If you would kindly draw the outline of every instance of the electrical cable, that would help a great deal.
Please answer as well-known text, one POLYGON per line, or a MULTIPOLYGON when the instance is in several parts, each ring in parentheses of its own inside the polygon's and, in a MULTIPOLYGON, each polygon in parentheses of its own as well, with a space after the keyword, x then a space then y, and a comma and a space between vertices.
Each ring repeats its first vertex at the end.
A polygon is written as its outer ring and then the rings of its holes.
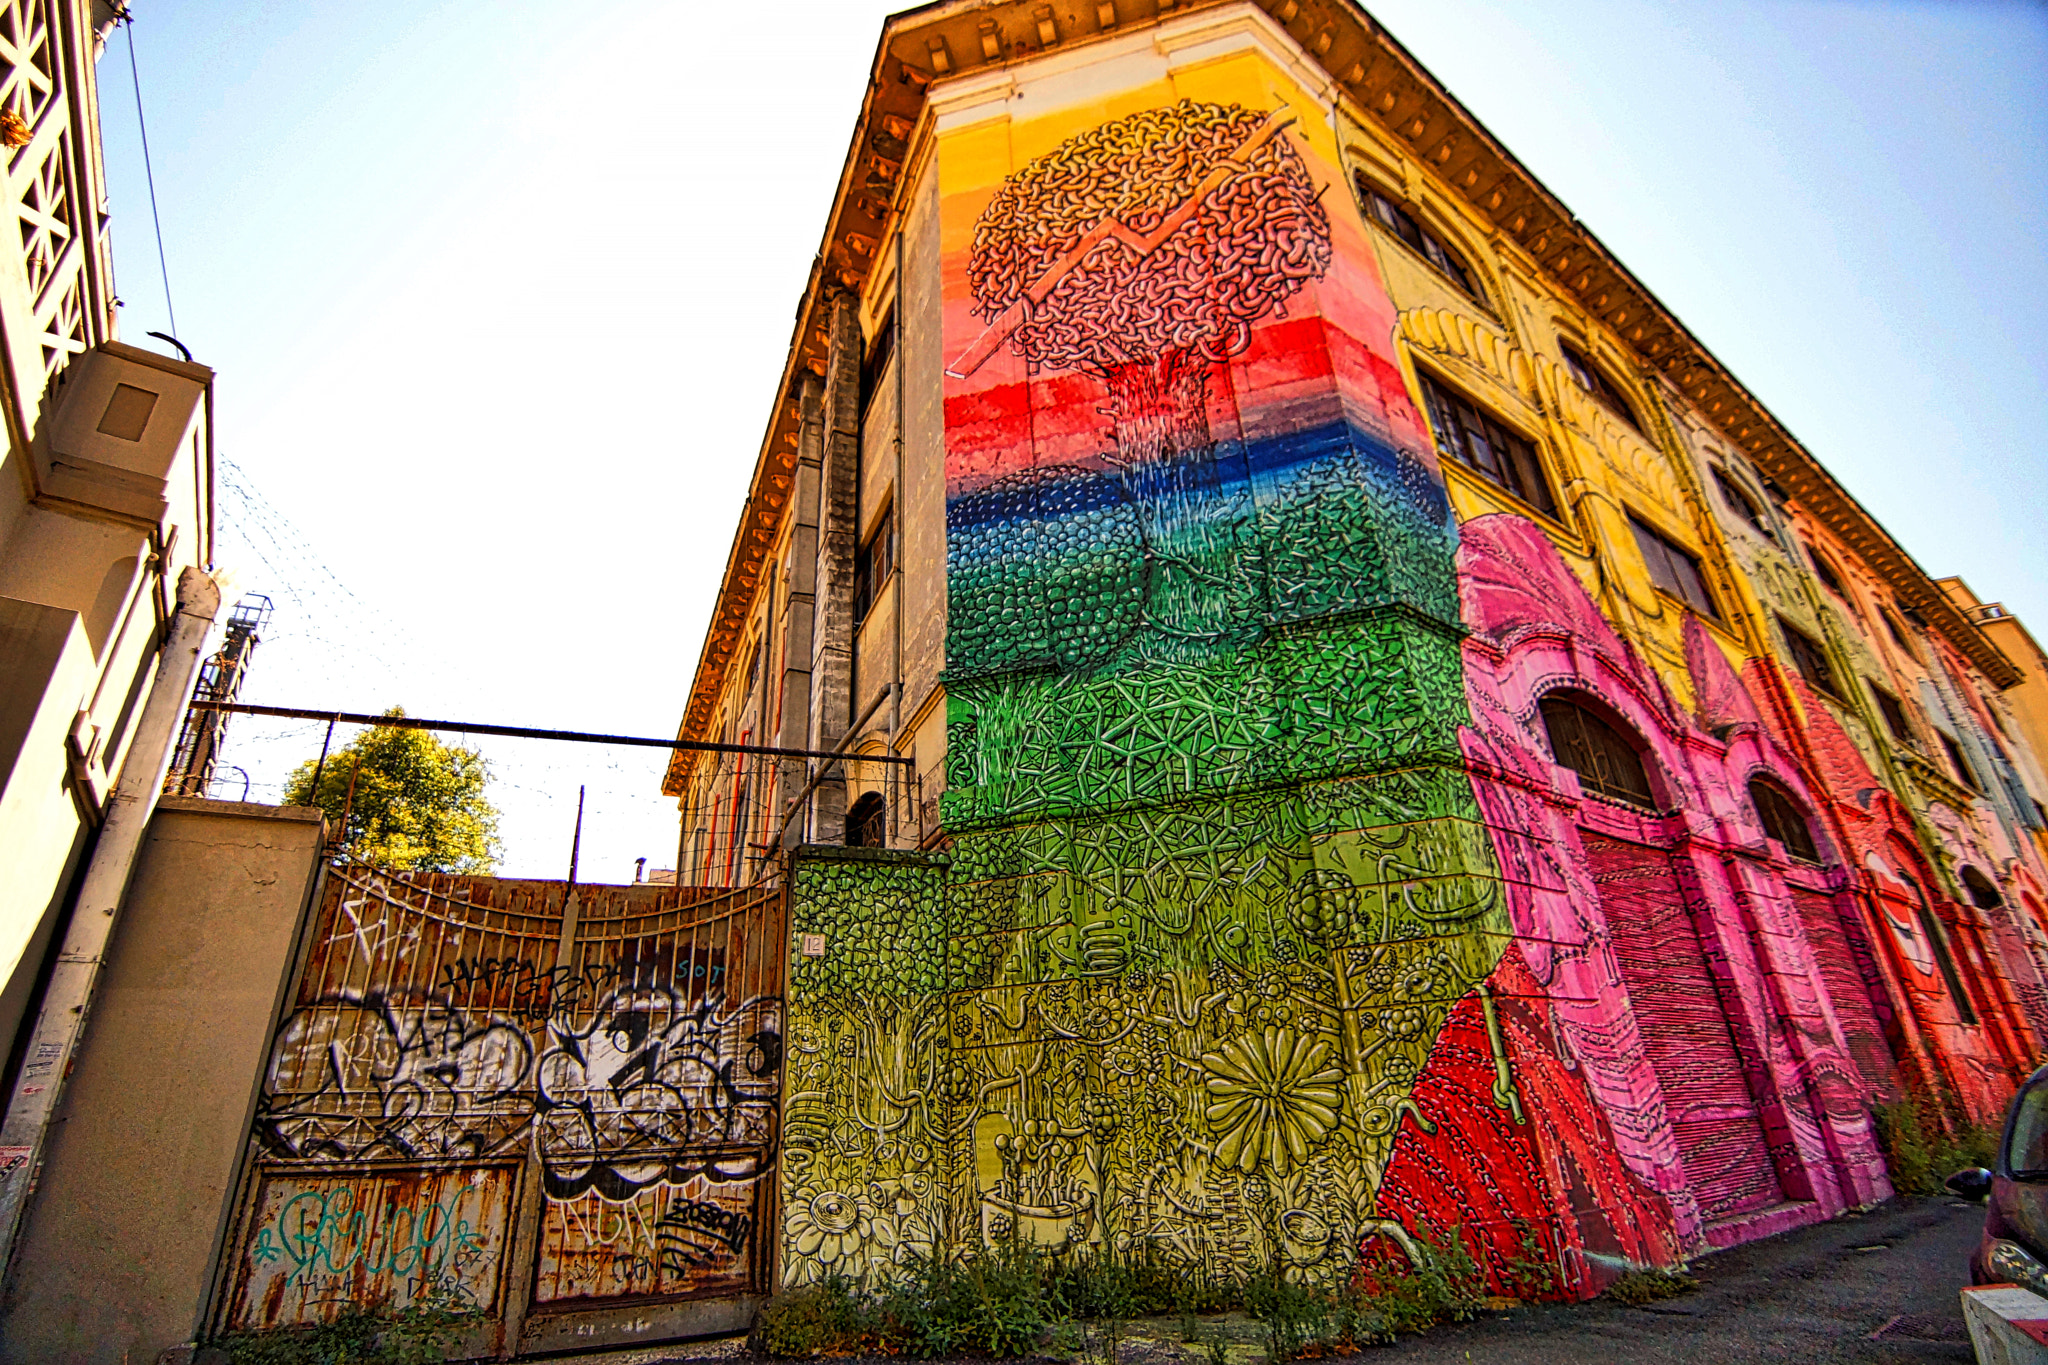
POLYGON ((160 268, 171 332, 175 335, 178 331, 168 275, 165 249, 146 128, 133 33, 133 18, 124 5, 119 15, 127 34, 131 68, 131 78, 135 96, 139 131, 159 258, 160 268))

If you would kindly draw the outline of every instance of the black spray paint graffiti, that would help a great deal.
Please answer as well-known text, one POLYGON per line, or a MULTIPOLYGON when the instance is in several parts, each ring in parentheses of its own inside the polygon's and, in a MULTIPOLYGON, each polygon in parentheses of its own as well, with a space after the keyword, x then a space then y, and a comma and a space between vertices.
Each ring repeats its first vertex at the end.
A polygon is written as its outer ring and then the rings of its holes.
POLYGON ((509 1020, 469 1015, 438 995, 407 997, 370 993, 341 993, 315 1000, 296 1011, 278 1034, 255 1123, 255 1138, 271 1156, 312 1160, 393 1157, 422 1160, 484 1157, 513 1148, 529 1128, 534 1105, 530 1085, 535 1049, 525 1030, 509 1020))
POLYGON ((520 1021, 465 1011, 440 994, 337 993, 300 1007, 279 1032, 255 1123, 254 1138, 271 1158, 301 1161, 350 1161, 394 1157, 417 1161, 463 1160, 516 1152, 537 1138, 547 1194, 559 1200, 590 1192, 623 1201, 653 1183, 679 1183, 699 1174, 721 1182, 751 1181, 772 1166, 782 1041, 780 998, 763 996, 729 1008, 718 998, 642 988, 602 998, 584 1022, 558 1016, 548 1020, 544 1052, 520 1021))
POLYGON ((676 983, 694 997, 719 990, 726 974, 721 951, 686 953, 678 962, 657 958, 635 962, 562 965, 549 968, 515 957, 464 958, 440 967, 441 988, 453 993, 488 995, 506 1016, 528 1022, 539 1022, 584 1013, 598 1006, 606 995, 622 990, 655 989, 658 983, 676 983))
POLYGON ((545 1190, 559 1200, 593 1190, 609 1200, 624 1200, 653 1183, 680 1183, 698 1174, 723 1183, 755 1179, 772 1163, 775 1109, 782 1052, 781 999, 762 996, 726 1011, 718 999, 690 999, 665 990, 623 992, 604 1001, 586 1026, 550 1022, 551 1045, 539 1061, 536 1093, 545 1190))
POLYGON ((672 1272, 717 1264, 745 1250, 751 1241, 754 1227, 752 1215, 707 1201, 687 1199, 677 1196, 654 1226, 661 1270, 672 1272))

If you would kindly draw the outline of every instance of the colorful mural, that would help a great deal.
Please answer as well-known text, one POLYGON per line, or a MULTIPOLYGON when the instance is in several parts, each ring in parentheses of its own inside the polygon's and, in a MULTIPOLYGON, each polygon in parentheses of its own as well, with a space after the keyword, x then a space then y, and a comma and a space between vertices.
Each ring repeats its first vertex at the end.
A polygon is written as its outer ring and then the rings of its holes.
POLYGON ((944 853, 803 849, 793 855, 780 1277, 885 1277, 912 1259, 1013 1240, 1048 1250, 1145 1248, 1187 1264, 1335 1283, 1427 1236, 1459 1235, 1501 1285, 1533 1240, 1558 1267, 1560 1293, 1592 1294, 1614 1275, 1868 1205, 1891 1193, 1872 1112, 1911 1095, 1952 1097, 1957 1115, 1988 1114, 2036 1052, 2043 1027, 2039 927, 1960 913, 1929 856, 1940 839, 2015 874, 2015 840, 1897 799, 1868 733, 1854 737, 1748 624, 1768 616, 1745 596, 1710 614, 1605 569, 1641 515, 1710 540, 1699 591, 1733 595, 1685 453, 1516 349, 1515 324, 1397 302, 1384 248, 1355 205, 1335 118, 1255 42, 1158 74, 1017 88, 1021 109, 942 121, 935 142, 943 312, 946 584, 944 853), (1443 462, 1413 394, 1417 347, 1475 390, 1492 382, 1627 493, 1602 500, 1561 479, 1555 520, 1443 462), (1613 738, 1641 788, 1596 783, 1550 730, 1562 707, 1613 738))
POLYGON ((792 958, 783 1278, 879 1273, 912 1252, 1012 1237, 1052 1250, 1092 1244, 1342 1281, 1370 1241, 1411 1248, 1416 1231, 1458 1226, 1500 1266, 1530 1237, 1634 1261, 1669 1260, 1679 1247, 1665 1200, 1614 1156, 1589 1091, 1560 1061, 1547 1014, 1523 1006, 1527 969, 1508 949, 1509 900, 1465 765, 1454 529, 1423 428, 1390 354, 1393 315, 1354 214, 1325 208, 1335 159, 1326 121, 1271 99, 1271 74, 1252 59, 1156 106, 1086 127, 991 180, 948 183, 948 693, 950 853, 943 866, 873 852, 798 861, 792 932, 824 934, 825 956, 792 958), (1540 1139, 1521 1090, 1526 1073, 1571 1121, 1540 1139), (1483 1185, 1417 1178, 1444 1162, 1494 1173, 1483 1185), (1566 1171, 1593 1202, 1561 1218, 1554 1181, 1566 1171))

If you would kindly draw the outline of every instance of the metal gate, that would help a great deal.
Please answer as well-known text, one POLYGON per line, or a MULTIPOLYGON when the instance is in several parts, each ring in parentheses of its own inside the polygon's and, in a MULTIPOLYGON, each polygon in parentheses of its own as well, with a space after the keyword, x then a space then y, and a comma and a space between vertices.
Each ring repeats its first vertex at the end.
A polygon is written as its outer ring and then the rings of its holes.
POLYGON ((587 885, 450 876, 405 876, 339 865, 330 869, 258 1100, 251 1153, 217 1297, 216 1329, 231 1332, 329 1320, 354 1304, 395 1308, 429 1299, 479 1309, 486 1317, 464 1353, 505 1355, 726 1331, 746 1323, 771 1271, 786 939, 782 891, 587 885))

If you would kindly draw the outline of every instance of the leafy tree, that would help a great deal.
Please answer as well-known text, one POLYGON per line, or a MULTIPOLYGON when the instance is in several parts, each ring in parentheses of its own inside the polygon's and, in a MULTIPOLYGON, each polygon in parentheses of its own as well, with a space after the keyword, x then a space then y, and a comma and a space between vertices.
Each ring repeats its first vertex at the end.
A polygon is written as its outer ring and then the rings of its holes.
MULTIPOLYGON (((317 805, 342 832, 341 843, 356 859, 397 870, 490 875, 495 869, 500 848, 497 836, 499 810, 484 797, 489 765, 478 751, 447 745, 428 731, 376 726, 329 755, 315 795, 313 760, 298 766, 287 781, 283 799, 286 805, 317 805)), ((384 715, 404 717, 404 709, 393 707, 384 715)))

